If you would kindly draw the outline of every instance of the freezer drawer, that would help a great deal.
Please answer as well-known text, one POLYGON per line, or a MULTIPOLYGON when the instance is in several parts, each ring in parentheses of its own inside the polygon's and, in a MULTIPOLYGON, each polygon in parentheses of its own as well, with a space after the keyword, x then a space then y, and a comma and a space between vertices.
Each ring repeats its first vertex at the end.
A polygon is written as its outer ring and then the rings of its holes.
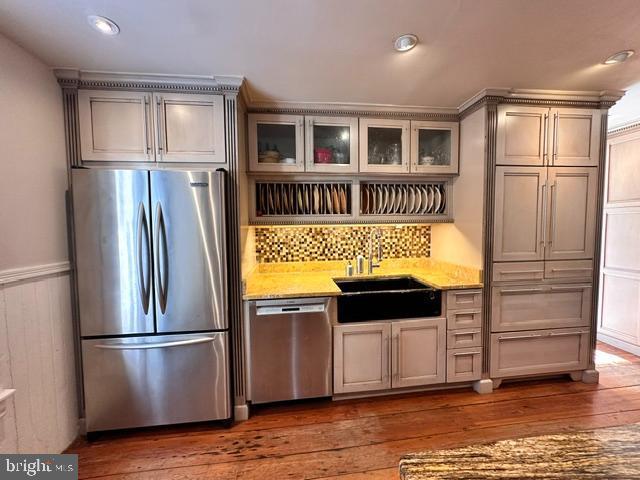
POLYGON ((189 422, 225 419, 231 417, 228 363, 228 336, 226 332, 201 334, 153 336, 130 338, 82 340, 87 431, 96 431, 189 422))

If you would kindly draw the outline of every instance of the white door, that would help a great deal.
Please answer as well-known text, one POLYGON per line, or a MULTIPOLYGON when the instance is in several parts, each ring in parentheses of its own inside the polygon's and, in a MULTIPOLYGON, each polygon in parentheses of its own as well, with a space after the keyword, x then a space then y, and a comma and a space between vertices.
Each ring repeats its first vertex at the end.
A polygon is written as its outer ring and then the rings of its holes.
POLYGON ((549 108, 506 105, 499 105, 498 110, 498 119, 496 143, 496 164, 501 165, 522 165, 541 166, 547 163, 548 150, 549 108))
POLYGON ((545 254, 545 258, 549 260, 593 259, 595 235, 597 188, 597 168, 563 167, 548 167, 548 189, 547 236, 545 254))
POLYGON ((600 138, 601 118, 602 114, 600 110, 578 109, 566 109, 560 108, 551 110, 552 127, 551 144, 552 155, 550 165, 559 166, 598 166, 600 153, 600 138))
POLYGON ((162 162, 211 163, 226 163, 224 136, 224 101, 222 95, 207 95, 163 93, 154 95, 155 102, 157 159, 162 162))
POLYGON ((450 122, 411 121, 411 171, 432 174, 457 174, 459 159, 459 124, 450 122))
POLYGON ((346 324, 334 326, 334 394, 390 389, 391 385, 389 369, 391 324, 387 322, 380 323, 346 324))
POLYGON ((437 318, 435 319, 423 319, 392 322, 391 326, 392 340, 392 388, 406 387, 442 383, 446 382, 446 318, 437 318))
POLYGON ((81 152, 82 161, 150 162, 154 160, 152 126, 150 106, 151 94, 146 92, 80 90, 78 94, 81 152))
POLYGON ((369 118, 360 118, 359 122, 360 130, 360 152, 359 159, 361 172, 396 173, 409 173, 410 121, 404 120, 369 118))
POLYGON ((496 167, 495 183, 494 257, 494 261, 542 260, 544 254, 543 241, 544 215, 547 167, 496 167))
POLYGON ((306 116, 306 144, 305 159, 306 171, 311 172, 352 173, 358 171, 358 117, 336 117, 306 116))
POLYGON ((635 128, 624 133, 611 136, 607 143, 607 171, 605 185, 603 239, 601 259, 600 296, 598 322, 598 339, 640 356, 640 249, 637 242, 640 237, 640 171, 638 160, 640 156, 640 128, 635 128))

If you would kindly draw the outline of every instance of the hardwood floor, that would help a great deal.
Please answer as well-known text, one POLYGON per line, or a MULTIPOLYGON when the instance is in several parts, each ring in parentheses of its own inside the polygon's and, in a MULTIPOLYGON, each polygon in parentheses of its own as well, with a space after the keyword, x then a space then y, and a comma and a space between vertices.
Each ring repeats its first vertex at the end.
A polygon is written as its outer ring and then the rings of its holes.
POLYGON ((79 439, 66 453, 79 453, 80 478, 173 479, 308 479, 314 478, 348 480, 397 478, 397 466, 401 455, 428 449, 449 448, 510 438, 611 426, 640 422, 640 358, 600 343, 597 354, 600 383, 596 385, 574 383, 566 378, 504 384, 491 395, 479 395, 469 389, 337 402, 319 401, 254 408, 252 419, 228 429, 213 425, 170 427, 105 434, 91 444, 79 439))

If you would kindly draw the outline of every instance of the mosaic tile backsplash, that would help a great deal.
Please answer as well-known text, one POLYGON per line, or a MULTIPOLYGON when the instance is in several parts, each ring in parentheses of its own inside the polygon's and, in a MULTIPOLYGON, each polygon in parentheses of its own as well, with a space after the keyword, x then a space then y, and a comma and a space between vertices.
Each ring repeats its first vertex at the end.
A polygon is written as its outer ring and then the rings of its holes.
POLYGON ((355 259, 356 255, 367 255, 369 238, 372 228, 380 228, 382 232, 383 258, 413 258, 430 256, 431 232, 431 225, 386 226, 313 226, 291 227, 256 227, 255 234, 256 259, 258 263, 267 263, 305 261, 323 261, 355 259))

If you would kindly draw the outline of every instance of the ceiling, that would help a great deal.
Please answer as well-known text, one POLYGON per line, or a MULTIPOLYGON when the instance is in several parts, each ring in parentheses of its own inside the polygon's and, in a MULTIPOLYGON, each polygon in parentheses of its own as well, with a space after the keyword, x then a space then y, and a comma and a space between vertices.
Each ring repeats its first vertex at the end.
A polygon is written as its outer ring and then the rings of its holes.
POLYGON ((498 87, 579 90, 626 89, 640 78, 640 0, 175 0, 0 0, 0 30, 52 66, 120 72, 245 76, 253 101, 271 101, 365 103, 411 106, 456 107, 483 88, 498 87), (90 14, 105 15, 118 23, 122 31, 117 37, 105 37, 92 30, 85 17, 90 14), (395 53, 391 45, 398 33, 416 33, 422 42, 412 52, 395 53), (604 66, 602 60, 614 52, 634 47, 639 53, 622 65, 604 66))

